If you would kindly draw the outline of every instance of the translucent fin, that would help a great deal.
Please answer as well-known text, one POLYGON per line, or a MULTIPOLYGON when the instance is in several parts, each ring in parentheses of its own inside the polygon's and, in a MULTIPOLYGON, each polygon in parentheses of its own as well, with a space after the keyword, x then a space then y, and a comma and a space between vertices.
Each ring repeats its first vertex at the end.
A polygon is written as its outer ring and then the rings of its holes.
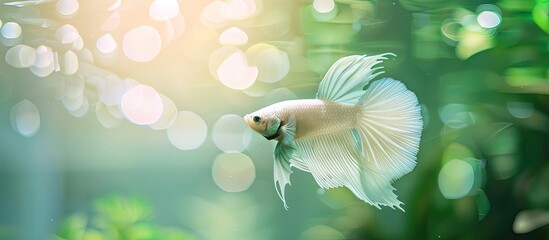
POLYGON ((295 116, 293 113, 288 119, 288 121, 281 127, 283 138, 283 143, 286 144, 290 144, 294 139, 294 138, 296 131, 296 121, 295 116))
POLYGON ((363 171, 362 182, 367 195, 372 200, 392 207, 400 204, 393 192, 392 182, 413 170, 416 164, 416 154, 418 153, 421 134, 423 126, 420 107, 416 96, 399 81, 389 78, 385 78, 372 83, 364 94, 359 103, 362 107, 362 112, 357 122, 356 129, 362 144, 363 171))
POLYGON ((288 209, 285 199, 284 191, 287 184, 291 185, 290 180, 290 176, 292 172, 290 162, 290 160, 296 148, 293 143, 289 144, 285 144, 278 142, 275 148, 274 153, 274 180, 275 188, 279 196, 283 202, 285 209, 288 209))
POLYGON ((360 137, 357 131, 355 130, 357 129, 353 129, 351 130, 353 137, 353 138, 355 141, 358 153, 361 155, 363 154, 362 151, 362 143, 360 139, 360 137))
POLYGON ((376 203, 372 202, 368 196, 364 192, 361 182, 361 171, 359 161, 360 155, 357 150, 356 142, 351 129, 335 133, 322 135, 301 140, 296 140, 295 142, 297 149, 296 154, 302 158, 316 181, 322 188, 333 188, 343 186, 348 188, 360 199, 378 207, 376 203))
POLYGON ((291 162, 291 167, 294 167, 302 171, 309 172, 311 172, 310 171, 302 158, 298 155, 294 154, 292 157, 291 162))
POLYGON ((341 103, 356 104, 364 92, 363 88, 371 80, 384 72, 382 71, 375 72, 383 67, 373 67, 377 64, 388 58, 385 56, 397 56, 391 52, 373 56, 359 55, 354 55, 342 58, 333 64, 328 71, 321 82, 316 97, 319 99, 325 99, 341 103))

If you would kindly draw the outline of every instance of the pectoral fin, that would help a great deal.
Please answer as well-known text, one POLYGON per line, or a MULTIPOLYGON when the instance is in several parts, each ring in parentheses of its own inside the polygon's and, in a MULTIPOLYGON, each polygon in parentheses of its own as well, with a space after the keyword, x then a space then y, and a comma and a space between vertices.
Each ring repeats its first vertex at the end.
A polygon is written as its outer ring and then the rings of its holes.
POLYGON ((285 199, 284 191, 286 184, 291 185, 290 180, 290 176, 292 172, 291 167, 290 160, 296 148, 293 142, 290 142, 290 144, 285 144, 281 142, 278 142, 275 148, 274 153, 274 178, 275 188, 279 196, 283 202, 286 209, 288 209, 285 199))
POLYGON ((288 119, 288 120, 281 128, 282 133, 283 137, 283 143, 286 145, 290 145, 292 141, 293 141, 296 133, 296 121, 295 116, 293 113, 288 119))

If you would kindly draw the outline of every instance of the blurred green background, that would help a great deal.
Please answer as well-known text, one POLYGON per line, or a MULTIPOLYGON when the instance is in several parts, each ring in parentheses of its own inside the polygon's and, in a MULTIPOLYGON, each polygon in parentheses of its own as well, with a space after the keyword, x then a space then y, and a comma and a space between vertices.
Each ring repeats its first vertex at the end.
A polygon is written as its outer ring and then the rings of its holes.
POLYGON ((46 0, 38 1, 0 1, 0 77, 0 239, 403 239, 549 239, 549 6, 547 0, 524 1, 420 0, 369 1, 353 0, 220 0, 216 1, 166 0, 104 1, 46 0), (378 210, 355 198, 347 189, 320 190, 310 174, 294 171, 292 185, 285 190, 290 210, 285 210, 273 186, 273 144, 249 130, 239 116, 280 100, 313 97, 325 71, 340 57, 356 54, 374 54, 394 52, 398 57, 384 61, 384 76, 399 79, 417 95, 422 106, 425 127, 415 170, 393 184, 406 212, 385 208, 378 210))

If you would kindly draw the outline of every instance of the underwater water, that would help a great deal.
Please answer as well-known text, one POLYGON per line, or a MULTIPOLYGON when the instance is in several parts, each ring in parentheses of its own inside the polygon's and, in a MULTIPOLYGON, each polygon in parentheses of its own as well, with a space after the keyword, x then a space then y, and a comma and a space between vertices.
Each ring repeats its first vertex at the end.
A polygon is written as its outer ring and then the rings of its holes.
POLYGON ((549 239, 549 4, 547 0, 524 1, 512 0, 400 0, 382 1, 348 0, 223 0, 208 1, 178 0, 45 0, 7 1, 0 4, 0 239, 304 239, 549 239), (374 55, 388 52, 398 55, 382 62, 385 73, 379 76, 398 79, 417 95, 422 108, 424 127, 416 168, 393 184, 406 212, 385 207, 380 210, 358 199, 347 188, 321 189, 310 174, 294 169, 291 186, 286 187, 286 200, 290 209, 285 210, 273 185, 273 143, 250 130, 241 116, 281 100, 314 98, 320 82, 329 67, 341 57, 358 54, 374 55))

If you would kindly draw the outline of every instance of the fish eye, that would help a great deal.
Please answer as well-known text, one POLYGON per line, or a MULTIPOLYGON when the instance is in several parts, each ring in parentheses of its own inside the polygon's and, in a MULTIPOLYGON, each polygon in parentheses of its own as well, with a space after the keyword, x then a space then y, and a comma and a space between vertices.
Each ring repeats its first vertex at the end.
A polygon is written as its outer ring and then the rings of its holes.
POLYGON ((253 120, 255 123, 259 123, 261 119, 261 117, 257 116, 255 116, 254 115, 253 120))

